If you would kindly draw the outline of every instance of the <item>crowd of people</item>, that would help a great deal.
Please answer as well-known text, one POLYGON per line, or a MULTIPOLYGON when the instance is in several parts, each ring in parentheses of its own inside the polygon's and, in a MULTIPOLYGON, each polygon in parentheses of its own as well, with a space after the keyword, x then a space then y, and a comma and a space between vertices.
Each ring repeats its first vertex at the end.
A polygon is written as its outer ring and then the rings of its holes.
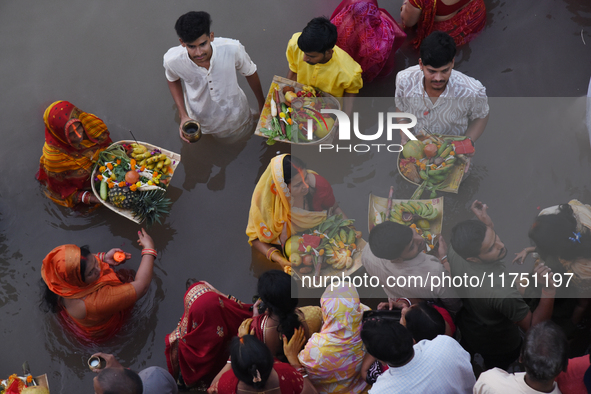
MULTIPOLYGON (((246 232, 250 245, 278 267, 259 276, 254 303, 244 303, 203 281, 188 283, 183 302, 185 311, 176 328, 165 338, 167 369, 155 366, 136 373, 122 366, 112 354, 96 353, 106 361, 94 380, 95 393, 176 393, 180 389, 202 389, 212 393, 537 393, 580 393, 591 386, 589 355, 569 359, 569 340, 588 312, 588 293, 591 286, 591 207, 576 200, 543 210, 528 230, 532 243, 512 261, 520 264, 534 252, 536 261, 530 277, 539 281, 507 286, 503 281, 507 250, 496 231, 485 204, 475 200, 470 209, 478 219, 455 224, 448 243, 440 235, 435 250, 427 255, 425 240, 411 228, 391 221, 378 224, 371 230, 361 258, 365 270, 382 283, 387 300, 373 310, 361 303, 357 290, 349 284, 326 289, 318 306, 300 306, 291 293, 292 277, 283 270, 292 264, 284 254, 286 241, 295 234, 314 227, 336 213, 347 217, 339 206, 330 183, 295 156, 284 154, 273 157, 254 189, 246 232), (480 277, 491 273, 491 281, 479 287, 418 286, 385 286, 388 277, 462 277, 467 275, 480 277), (560 286, 555 275, 573 274, 572 287, 560 286), (475 354, 482 356, 485 372, 475 375, 473 365, 475 354)), ((482 0, 405 0, 400 14, 404 27, 417 29, 413 44, 420 50, 419 64, 397 73, 395 98, 396 110, 416 115, 415 131, 465 137, 472 148, 487 126, 489 111, 485 87, 475 79, 453 69, 457 46, 469 42, 484 28, 486 12, 482 0)), ((256 66, 238 40, 214 36, 209 13, 190 12, 181 16, 174 25, 181 44, 165 52, 163 63, 168 86, 180 116, 179 136, 184 140, 182 125, 189 120, 198 120, 204 132, 230 144, 251 136, 256 115, 238 84, 237 71, 245 77, 261 110, 266 103, 256 66)), ((288 78, 339 97, 355 97, 366 83, 393 71, 392 57, 407 35, 377 1, 344 0, 330 18, 316 17, 287 43, 288 78)), ((132 257, 128 254, 119 262, 113 256, 124 251, 116 248, 104 253, 92 253, 89 246, 61 245, 44 258, 41 271, 46 311, 55 312, 60 322, 84 343, 97 343, 116 334, 134 304, 148 292, 157 255, 152 237, 142 228, 136 241, 143 248, 138 272, 114 268, 132 257)), ((106 125, 96 116, 82 111, 67 101, 56 101, 44 111, 45 143, 36 176, 53 202, 74 209, 81 206, 100 206, 90 187, 92 169, 100 153, 112 143, 106 125)), ((401 145, 409 138, 401 131, 401 145)), ((466 172, 474 155, 470 152, 466 172)))

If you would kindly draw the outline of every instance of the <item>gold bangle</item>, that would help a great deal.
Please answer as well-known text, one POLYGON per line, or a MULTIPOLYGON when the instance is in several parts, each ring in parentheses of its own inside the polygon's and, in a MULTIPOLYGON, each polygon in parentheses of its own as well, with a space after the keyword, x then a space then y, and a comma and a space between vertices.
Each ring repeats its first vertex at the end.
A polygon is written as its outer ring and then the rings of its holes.
POLYGON ((271 260, 271 257, 274 252, 278 251, 278 249, 274 247, 272 247, 268 249, 266 253, 266 256, 268 260, 271 260))

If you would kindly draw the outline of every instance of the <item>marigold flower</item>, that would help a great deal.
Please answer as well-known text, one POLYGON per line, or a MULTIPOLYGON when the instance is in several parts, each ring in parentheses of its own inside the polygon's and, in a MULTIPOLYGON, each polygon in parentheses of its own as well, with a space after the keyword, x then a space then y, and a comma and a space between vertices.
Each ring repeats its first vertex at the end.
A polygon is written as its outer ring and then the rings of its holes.
POLYGON ((122 181, 118 183, 119 188, 120 187, 124 187, 126 186, 126 182, 122 181))
POLYGON ((99 170, 100 172, 104 172, 106 171, 106 167, 105 166, 101 166, 100 168, 99 166, 99 170))
POLYGON ((96 176, 98 177, 97 178, 102 181, 103 180, 103 176, 100 174, 96 176))
POLYGON ((112 170, 113 168, 113 164, 111 163, 107 163, 106 165, 109 170, 112 170))

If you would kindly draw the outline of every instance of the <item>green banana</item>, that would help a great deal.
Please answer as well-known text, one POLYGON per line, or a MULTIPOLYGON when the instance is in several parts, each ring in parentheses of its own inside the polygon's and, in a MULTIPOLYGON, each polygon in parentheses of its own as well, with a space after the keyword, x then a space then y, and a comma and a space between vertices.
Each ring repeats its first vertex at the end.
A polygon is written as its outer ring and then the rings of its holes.
POLYGON ((347 245, 348 243, 349 245, 355 243, 356 236, 356 232, 353 229, 349 228, 349 233, 347 241, 347 245))
POLYGON ((449 141, 445 141, 438 150, 435 156, 436 157, 440 157, 440 156, 443 152, 447 148, 450 143, 449 141))
POLYGON ((419 204, 415 201, 409 201, 409 203, 414 209, 414 213, 417 214, 420 212, 421 208, 419 204))
POLYGON ((414 208, 407 202, 402 202, 401 204, 402 206, 406 211, 414 214, 414 208))
POLYGON ((451 145, 449 146, 442 152, 440 157, 443 158, 447 157, 452 150, 453 148, 453 146, 451 145))
POLYGON ((424 180, 427 180, 428 178, 427 174, 425 170, 420 170, 419 173, 420 178, 424 180))
POLYGON ((340 235, 341 240, 343 243, 347 243, 348 235, 345 229, 341 228, 339 232, 339 237, 340 235))

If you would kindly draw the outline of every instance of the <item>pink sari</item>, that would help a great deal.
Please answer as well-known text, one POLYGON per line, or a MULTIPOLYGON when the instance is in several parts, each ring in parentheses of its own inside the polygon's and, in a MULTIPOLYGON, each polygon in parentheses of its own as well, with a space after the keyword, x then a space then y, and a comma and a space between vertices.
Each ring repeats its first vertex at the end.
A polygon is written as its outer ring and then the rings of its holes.
POLYGON ((330 18, 332 23, 337 26, 338 36, 337 46, 349 54, 363 68, 363 81, 368 82, 378 76, 386 76, 394 69, 394 54, 404 42, 406 35, 393 18, 387 11, 378 7, 377 0, 343 0, 335 10, 330 18))

